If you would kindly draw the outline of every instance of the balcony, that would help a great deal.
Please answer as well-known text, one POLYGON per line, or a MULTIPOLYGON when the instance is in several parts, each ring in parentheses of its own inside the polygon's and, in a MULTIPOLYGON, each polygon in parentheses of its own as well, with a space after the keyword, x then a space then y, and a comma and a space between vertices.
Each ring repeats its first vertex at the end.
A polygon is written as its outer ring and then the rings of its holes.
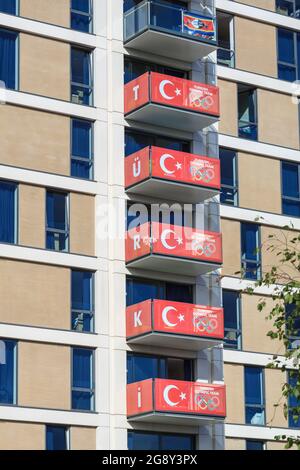
POLYGON ((224 385, 216 385, 165 379, 148 379, 143 381, 134 383, 127 385, 127 415, 129 421, 167 424, 190 425, 197 425, 211 423, 218 421, 222 421, 226 416, 226 394, 224 385))
POLYGON ((195 155, 183 152, 166 149, 152 146, 143 149, 125 158, 125 186, 127 192, 147 196, 153 196, 164 199, 187 203, 198 203, 210 198, 218 194, 220 189, 220 163, 218 159, 195 155))
POLYGON ((126 320, 127 342, 133 345, 140 345, 164 347, 196 351, 213 347, 223 342, 224 334, 224 330, 223 309, 221 308, 190 304, 186 303, 161 300, 147 300, 126 308, 126 320))
POLYGON ((188 62, 193 62, 202 57, 206 56, 215 50, 217 44, 216 21, 214 5, 212 1, 202 0, 203 12, 194 12, 171 5, 161 4, 157 1, 152 0, 143 2, 135 7, 131 9, 124 14, 124 43, 126 48, 137 50, 188 62))
POLYGON ((125 85, 125 118, 132 121, 136 121, 163 127, 172 128, 189 132, 194 132, 205 128, 215 123, 219 120, 219 91, 218 87, 158 73, 154 72, 147 72, 125 85))
POLYGON ((126 264, 128 268, 136 268, 164 272, 168 272, 193 276, 213 271, 221 266, 222 260, 222 241, 221 234, 216 232, 212 232, 174 225, 165 224, 157 222, 148 222, 136 227, 132 228, 127 231, 125 244, 126 258, 126 264))

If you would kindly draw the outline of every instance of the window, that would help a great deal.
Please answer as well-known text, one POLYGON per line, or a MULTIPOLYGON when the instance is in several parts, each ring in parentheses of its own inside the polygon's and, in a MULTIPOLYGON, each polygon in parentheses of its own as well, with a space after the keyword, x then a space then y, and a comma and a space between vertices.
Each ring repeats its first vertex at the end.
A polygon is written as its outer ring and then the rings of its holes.
POLYGON ((154 146, 185 152, 190 152, 190 142, 186 141, 159 135, 150 134, 126 129, 125 134, 125 156, 130 155, 148 146, 154 146))
POLYGON ((13 183, 9 183, 0 181, 0 243, 17 243, 17 224, 16 220, 17 216, 17 186, 13 183))
POLYGON ((261 258, 260 245, 260 238, 259 227, 257 224, 247 223, 241 223, 241 247, 242 251, 241 256, 242 260, 243 278, 251 280, 258 280, 260 277, 261 265, 260 256, 261 258))
POLYGON ((92 105, 93 92, 92 75, 92 55, 90 51, 84 49, 72 47, 71 52, 71 101, 77 104, 92 105))
POLYGON ((251 440, 246 440, 246 450, 254 450, 261 451, 265 450, 264 447, 264 443, 263 441, 251 440))
POLYGON ((0 339, 0 404, 16 404, 16 351, 17 347, 15 341, 7 340, 0 339))
POLYGON ((217 14, 218 41, 217 60, 218 64, 228 67, 235 67, 234 37, 234 21, 233 16, 223 12, 218 11, 217 14))
POLYGON ((128 431, 128 450, 174 450, 178 451, 185 450, 195 450, 195 436, 191 435, 184 434, 160 433, 137 431, 128 431))
POLYGON ((265 407, 264 394, 263 373, 263 369, 259 367, 245 367, 244 371, 245 391, 245 408, 246 424, 257 425, 265 425, 265 407))
POLYGON ((294 304, 286 304, 285 306, 287 325, 290 334, 289 339, 290 343, 289 344, 289 349, 295 349, 300 346, 300 318, 297 314, 296 305, 294 304))
POLYGON ((0 29, 0 87, 8 89, 17 89, 17 44, 18 34, 12 31, 8 30, 0 29))
POLYGON ((137 278, 127 278, 126 283, 126 300, 128 306, 150 299, 166 300, 183 302, 188 303, 193 303, 193 287, 192 285, 150 280, 137 278))
POLYGON ((72 29, 87 33, 91 33, 93 25, 92 0, 71 0, 71 27, 72 29))
POLYGON ((46 450, 52 451, 67 450, 69 449, 68 436, 68 430, 66 427, 62 426, 57 426, 47 425, 46 428, 46 450))
POLYGON ((134 354, 127 354, 127 382, 128 384, 152 378, 163 378, 173 380, 178 380, 193 381, 193 361, 190 359, 186 359, 166 357, 161 357, 152 355, 134 354))
POLYGON ((276 12, 283 15, 288 16, 295 18, 300 18, 300 0, 276 0, 276 12))
POLYGON ((68 195, 64 193, 49 191, 47 191, 46 196, 46 248, 51 250, 60 251, 68 251, 69 230, 68 195))
POLYGON ((150 71, 168 75, 186 79, 188 78, 188 73, 185 71, 167 66, 162 65, 153 63, 145 62, 138 60, 129 59, 125 59, 125 63, 124 65, 125 69, 124 74, 124 78, 125 84, 133 80, 142 75, 148 71, 150 71))
POLYGON ((279 28, 277 32, 278 54, 278 78, 284 80, 292 82, 300 79, 300 33, 297 33, 290 30, 284 29, 279 28))
POLYGON ((81 332, 90 332, 94 331, 94 277, 93 273, 86 271, 82 271, 72 270, 71 288, 72 306, 72 329, 81 332))
POLYGON ((17 13, 17 0, 0 0, 0 12, 9 14, 16 15, 17 13))
POLYGON ((242 332, 241 325, 240 300, 240 296, 238 292, 227 290, 222 291, 223 298, 224 320, 225 338, 224 343, 224 347, 228 349, 241 349, 242 332))
POLYGON ((238 117, 239 137, 244 138, 250 140, 257 140, 258 138, 257 113, 256 90, 246 85, 238 84, 238 117))
POLYGON ((94 388, 94 354, 93 350, 82 348, 73 348, 72 367, 72 409, 87 411, 91 411, 94 410, 94 399, 95 395, 94 388))
POLYGON ((71 175, 75 177, 86 179, 93 179, 93 123, 89 121, 79 120, 72 119, 72 144, 71 167, 71 175))
POLYGON ((237 169, 237 159, 236 152, 230 149, 220 148, 220 152, 221 178, 221 203, 224 204, 234 205, 234 206, 238 205, 238 192, 237 169))
MULTIPOLYGON (((289 409, 288 416, 288 423, 289 427, 294 428, 300 428, 300 408, 298 411, 298 407, 300 407, 300 405, 299 396, 298 398, 293 394, 294 395, 289 395, 288 400, 288 405, 289 409)), ((291 372, 288 372, 288 384, 292 387, 293 387, 297 386, 297 390, 299 387, 299 383, 298 386, 297 384, 297 380, 298 374, 296 371, 296 375, 291 372)))
POLYGON ((300 217, 300 183, 299 166, 297 163, 283 162, 281 167, 282 175, 282 213, 285 215, 289 215, 295 217, 300 217))

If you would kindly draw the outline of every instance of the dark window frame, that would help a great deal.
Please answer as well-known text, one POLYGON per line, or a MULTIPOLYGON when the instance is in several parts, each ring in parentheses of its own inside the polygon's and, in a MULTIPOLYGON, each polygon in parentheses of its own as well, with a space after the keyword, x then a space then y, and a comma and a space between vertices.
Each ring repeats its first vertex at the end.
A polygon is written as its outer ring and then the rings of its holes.
MULTIPOLYGON (((224 349, 235 350, 242 350, 242 310, 241 312, 242 305, 240 292, 229 290, 231 289, 222 289, 222 295, 223 297, 223 292, 231 292, 236 294, 237 296, 237 309, 236 313, 237 319, 237 323, 238 327, 236 328, 227 328, 224 326, 224 349), (226 335, 227 333, 234 333, 237 339, 236 342, 236 347, 229 345, 226 341, 226 335)), ((224 311, 224 323, 225 325, 225 309, 224 311)), ((223 303, 223 309, 224 307, 224 301, 223 303)))
POLYGON ((264 368, 259 366, 258 366, 246 365, 248 366, 244 366, 244 397, 245 419, 245 424, 251 426, 265 426, 266 424, 266 404, 265 381, 265 377, 264 368), (260 383, 261 389, 261 393, 262 403, 260 404, 255 404, 247 403, 246 396, 247 395, 246 388, 246 369, 258 369, 260 370, 261 384, 260 383), (257 424, 247 423, 247 408, 254 408, 261 409, 263 414, 263 423, 261 424, 257 424))
POLYGON ((299 214, 300 212, 300 164, 296 162, 283 160, 281 162, 281 211, 282 215, 285 215, 291 217, 300 217, 300 215, 298 216, 287 214, 285 213, 283 208, 284 204, 284 200, 286 201, 295 202, 299 204, 299 214), (299 198, 295 198, 290 196, 285 196, 283 193, 283 168, 284 164, 286 164, 297 167, 298 175, 298 186, 299 198))

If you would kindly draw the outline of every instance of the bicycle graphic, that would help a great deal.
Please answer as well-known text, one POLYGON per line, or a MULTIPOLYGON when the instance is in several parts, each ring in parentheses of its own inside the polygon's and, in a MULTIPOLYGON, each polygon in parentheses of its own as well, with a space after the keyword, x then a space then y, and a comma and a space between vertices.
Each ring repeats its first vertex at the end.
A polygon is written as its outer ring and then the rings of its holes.
POLYGON ((195 330, 202 333, 204 332, 209 333, 213 333, 213 331, 217 329, 218 324, 216 319, 211 319, 200 317, 199 314, 195 314, 193 319, 193 323, 195 330))
POLYGON ((190 169, 191 174, 193 178, 197 181, 202 181, 208 183, 214 178, 215 174, 214 170, 209 168, 200 168, 196 166, 191 166, 190 169))
POLYGON ((196 254, 200 256, 211 257, 216 251, 216 246, 215 241, 211 241, 195 239, 193 240, 192 241, 192 251, 196 254))
POLYGON ((204 96, 203 98, 203 91, 198 90, 194 89, 192 89, 191 88, 189 97, 190 103, 190 105, 195 107, 198 108, 209 109, 214 103, 214 99, 210 96, 204 96))
POLYGON ((220 401, 218 397, 213 397, 209 398, 205 397, 202 393, 200 393, 195 396, 195 405, 203 411, 206 410, 212 411, 216 410, 219 406, 220 405, 220 401))

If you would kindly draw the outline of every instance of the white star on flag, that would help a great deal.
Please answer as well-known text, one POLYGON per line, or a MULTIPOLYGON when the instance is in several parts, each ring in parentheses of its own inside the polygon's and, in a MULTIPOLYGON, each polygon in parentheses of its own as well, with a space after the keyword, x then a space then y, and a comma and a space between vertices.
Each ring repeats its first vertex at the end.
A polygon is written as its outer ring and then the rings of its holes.
POLYGON ((177 318, 178 318, 179 322, 185 321, 184 320, 185 318, 183 314, 179 314, 177 318))
POLYGON ((181 392, 180 397, 180 398, 182 401, 186 399, 186 393, 181 392))
POLYGON ((177 88, 176 88, 175 92, 176 96, 180 96, 181 94, 181 90, 177 88))
POLYGON ((182 238, 179 237, 177 241, 178 243, 178 245, 182 245, 183 243, 183 242, 182 238))
POLYGON ((177 162, 175 166, 176 166, 177 170, 182 169, 182 164, 178 162, 177 162))

